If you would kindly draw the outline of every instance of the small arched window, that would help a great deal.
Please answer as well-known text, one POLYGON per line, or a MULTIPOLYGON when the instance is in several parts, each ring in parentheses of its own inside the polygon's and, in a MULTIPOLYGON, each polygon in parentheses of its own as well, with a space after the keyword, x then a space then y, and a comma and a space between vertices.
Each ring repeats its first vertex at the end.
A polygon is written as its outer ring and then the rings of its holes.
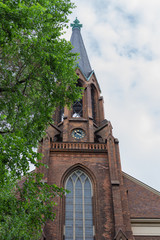
POLYGON ((65 188, 71 192, 66 195, 65 210, 65 240, 93 240, 93 225, 92 204, 92 184, 88 176, 84 172, 80 170, 76 170, 69 176, 66 182, 65 188))
MULTIPOLYGON (((82 99, 78 100, 73 103, 73 112, 72 117, 78 118, 79 117, 83 117, 83 103, 82 99)), ((77 87, 82 87, 82 85, 78 80, 77 87)))

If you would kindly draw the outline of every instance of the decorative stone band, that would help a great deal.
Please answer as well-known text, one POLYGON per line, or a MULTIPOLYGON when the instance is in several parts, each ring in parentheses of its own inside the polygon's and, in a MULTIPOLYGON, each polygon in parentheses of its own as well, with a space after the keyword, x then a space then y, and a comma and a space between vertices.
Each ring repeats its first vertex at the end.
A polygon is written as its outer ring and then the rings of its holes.
MULTIPOLYGON (((138 236, 155 236, 160 237, 160 219, 131 219, 131 223, 133 234, 133 235, 138 236)), ((158 239, 160 238, 155 238, 158 239)))
POLYGON ((72 150, 70 151, 74 150, 77 151, 82 150, 86 151, 85 150, 89 151, 87 150, 94 151, 103 152, 107 152, 107 145, 103 143, 62 143, 56 142, 51 144, 51 151, 67 151, 72 150))
POLYGON ((121 183, 117 180, 113 180, 112 179, 111 184, 115 186, 119 186, 120 184, 121 183))

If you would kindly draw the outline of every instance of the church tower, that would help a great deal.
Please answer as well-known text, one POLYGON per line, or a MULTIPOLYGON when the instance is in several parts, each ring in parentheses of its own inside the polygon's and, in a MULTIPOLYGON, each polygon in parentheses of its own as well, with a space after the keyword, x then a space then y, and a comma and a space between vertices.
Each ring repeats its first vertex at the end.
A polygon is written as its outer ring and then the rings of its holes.
POLYGON ((43 153, 43 163, 48 164, 48 169, 41 167, 40 171, 44 173, 44 179, 49 183, 68 189, 71 192, 62 198, 57 198, 56 217, 55 222, 47 222, 44 232, 46 240, 119 240, 134 239, 131 227, 130 215, 128 203, 127 191, 124 186, 123 175, 121 169, 118 140, 113 136, 111 123, 104 118, 103 99, 98 81, 95 74, 91 67, 83 41, 81 34, 81 25, 77 18, 72 25, 72 31, 71 42, 74 47, 72 51, 80 54, 78 59, 76 73, 78 76, 77 86, 83 87, 84 90, 82 99, 74 102, 71 109, 58 107, 54 115, 54 124, 50 124, 46 136, 42 141, 39 151, 43 153))

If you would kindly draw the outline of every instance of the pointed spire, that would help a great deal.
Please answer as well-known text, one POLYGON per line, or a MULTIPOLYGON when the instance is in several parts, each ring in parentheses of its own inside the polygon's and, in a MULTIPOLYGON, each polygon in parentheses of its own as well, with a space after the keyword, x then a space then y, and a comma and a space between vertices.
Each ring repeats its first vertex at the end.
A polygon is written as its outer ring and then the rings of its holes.
POLYGON ((71 40, 70 41, 74 48, 73 47, 72 52, 80 54, 77 61, 78 66, 87 79, 89 79, 88 78, 92 72, 91 66, 89 61, 85 47, 83 41, 80 30, 81 30, 82 26, 77 18, 76 18, 73 24, 71 24, 72 30, 71 40))

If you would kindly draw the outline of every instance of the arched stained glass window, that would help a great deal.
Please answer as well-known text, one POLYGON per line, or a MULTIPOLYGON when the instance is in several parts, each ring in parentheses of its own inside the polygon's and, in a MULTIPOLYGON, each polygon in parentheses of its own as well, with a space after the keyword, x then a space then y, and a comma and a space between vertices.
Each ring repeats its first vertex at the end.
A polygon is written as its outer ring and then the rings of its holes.
POLYGON ((84 172, 80 170, 76 170, 67 179, 65 188, 70 191, 70 193, 66 195, 65 217, 65 240, 93 240, 93 225, 92 204, 92 186, 91 182, 89 178, 84 172))

